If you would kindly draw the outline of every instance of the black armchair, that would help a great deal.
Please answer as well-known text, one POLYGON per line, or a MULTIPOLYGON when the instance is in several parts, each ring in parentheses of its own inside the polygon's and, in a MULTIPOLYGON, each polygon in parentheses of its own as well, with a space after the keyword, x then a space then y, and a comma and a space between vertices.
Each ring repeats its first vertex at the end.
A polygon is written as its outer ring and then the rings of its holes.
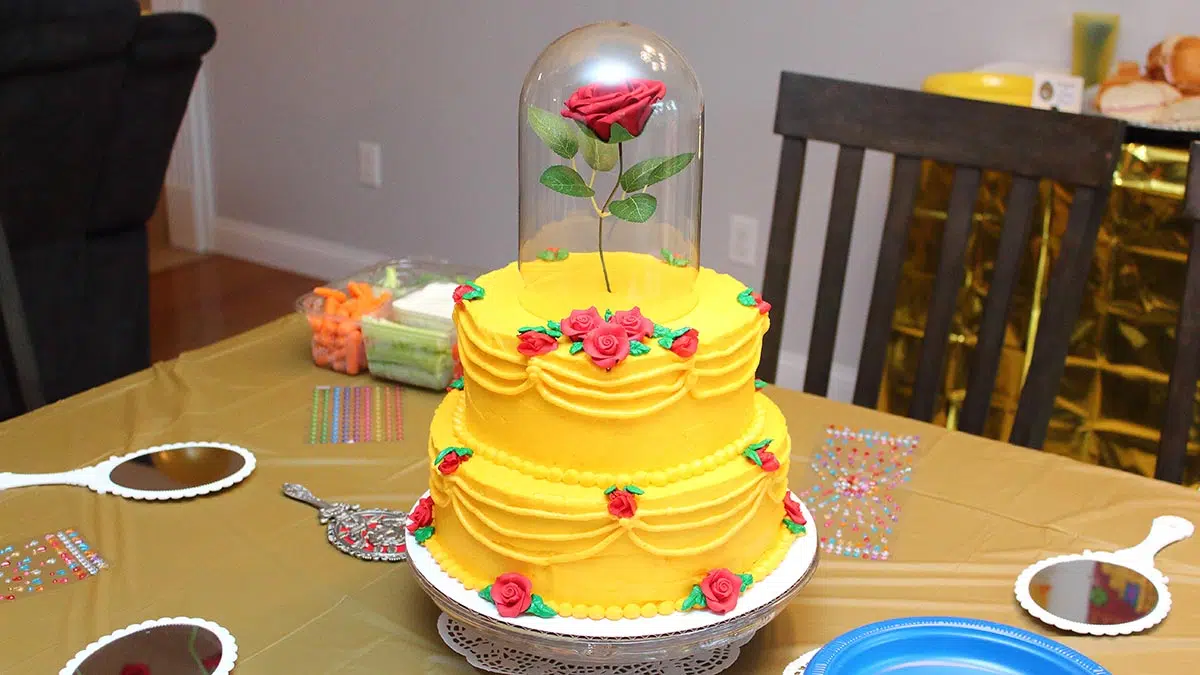
MULTIPOLYGON (((149 366, 149 315, 146 223, 155 208, 171 152, 201 60, 215 41, 215 29, 207 19, 192 14, 141 15, 136 0, 5 0, 0 3, 0 219, 6 232, 46 400, 54 401, 149 366)), ((0 348, 0 420, 23 412, 8 349, 0 348)))

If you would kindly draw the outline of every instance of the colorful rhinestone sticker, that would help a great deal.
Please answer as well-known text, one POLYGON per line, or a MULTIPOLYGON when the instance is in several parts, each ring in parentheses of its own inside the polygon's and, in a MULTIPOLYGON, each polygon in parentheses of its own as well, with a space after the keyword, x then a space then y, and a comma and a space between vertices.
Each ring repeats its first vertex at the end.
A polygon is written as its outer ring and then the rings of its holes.
POLYGON ((918 438, 909 436, 900 437, 873 431, 852 431, 847 428, 839 429, 831 426, 827 430, 827 438, 822 448, 814 455, 811 465, 818 483, 798 496, 809 506, 820 529, 819 545, 824 552, 847 557, 885 561, 890 558, 889 541, 902 509, 893 494, 898 487, 910 480, 918 438))
POLYGON ((0 549, 0 603, 41 592, 55 585, 62 585, 86 579, 109 566, 82 536, 72 529, 65 529, 22 544, 6 546, 0 549))
POLYGON ((313 444, 379 442, 398 441, 403 439, 403 422, 402 387, 377 385, 348 387, 336 386, 318 386, 314 390, 308 443, 313 444))

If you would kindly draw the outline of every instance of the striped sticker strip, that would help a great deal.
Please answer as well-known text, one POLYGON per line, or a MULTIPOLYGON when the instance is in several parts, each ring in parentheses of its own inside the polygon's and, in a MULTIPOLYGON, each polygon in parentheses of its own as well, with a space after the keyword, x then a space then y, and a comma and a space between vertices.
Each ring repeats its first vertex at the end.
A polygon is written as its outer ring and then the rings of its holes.
POLYGON ((398 441, 403 439, 403 421, 402 388, 396 386, 377 385, 351 387, 319 386, 314 389, 308 439, 309 444, 380 442, 398 441))

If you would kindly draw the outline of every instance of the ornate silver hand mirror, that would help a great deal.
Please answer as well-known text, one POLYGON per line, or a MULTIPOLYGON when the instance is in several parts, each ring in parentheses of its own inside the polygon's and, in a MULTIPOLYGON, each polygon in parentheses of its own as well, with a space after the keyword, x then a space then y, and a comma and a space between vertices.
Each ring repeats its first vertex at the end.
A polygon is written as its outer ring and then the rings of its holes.
POLYGON ((1154 557, 1166 546, 1190 537, 1194 531, 1193 523, 1176 516, 1163 516, 1154 519, 1150 533, 1144 541, 1136 546, 1114 552, 1085 552, 1080 555, 1060 556, 1041 561, 1025 569, 1018 578, 1014 588, 1017 599, 1023 608, 1039 620, 1061 629, 1077 633, 1100 636, 1126 635, 1145 630, 1161 622, 1167 615, 1171 606, 1171 597, 1167 585, 1168 579, 1154 567, 1154 557))
POLYGON ((225 489, 242 481, 254 470, 256 463, 254 455, 243 447, 213 442, 188 442, 156 446, 136 451, 119 457, 115 456, 97 465, 60 473, 38 474, 0 473, 0 490, 19 487, 42 485, 74 485, 86 487, 101 494, 111 493, 126 498, 145 500, 164 500, 189 498, 225 489))
POLYGON ((405 512, 386 509, 362 509, 359 505, 336 502, 332 503, 323 501, 302 485, 288 483, 283 485, 284 495, 318 508, 320 524, 327 524, 327 539, 335 547, 344 553, 368 561, 398 562, 407 560, 404 526, 407 515, 405 512))
POLYGON ((70 662, 60 671, 58 675, 113 675, 129 673, 140 675, 226 675, 232 672, 237 656, 237 645, 232 635, 224 628, 212 622, 200 619, 179 617, 159 619, 129 626, 108 635, 80 650, 70 662))

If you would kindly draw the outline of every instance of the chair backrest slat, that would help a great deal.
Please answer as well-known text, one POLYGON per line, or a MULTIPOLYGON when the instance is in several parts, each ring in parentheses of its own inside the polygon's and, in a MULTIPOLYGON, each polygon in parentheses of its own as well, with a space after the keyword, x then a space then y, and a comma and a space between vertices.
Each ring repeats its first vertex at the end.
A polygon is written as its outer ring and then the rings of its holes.
POLYGON ((782 337, 783 321, 786 310, 788 286, 795 239, 794 234, 802 186, 806 149, 806 139, 784 138, 781 150, 771 227, 766 256, 763 296, 771 298, 777 325, 764 335, 758 372, 758 377, 769 382, 775 382, 782 337))
POLYGON ((1200 376, 1200 141, 1191 146, 1184 204, 1181 215, 1191 237, 1184 293, 1180 306, 1177 326, 1175 359, 1170 376, 1165 417, 1162 426, 1155 474, 1156 478, 1178 483, 1183 481, 1190 431, 1194 423, 1197 381, 1200 376))
POLYGON ((815 314, 809 349, 809 359, 805 374, 804 390, 822 395, 827 393, 853 228, 865 151, 862 147, 842 146, 839 150, 817 293, 817 304, 823 310, 815 314))
POLYGON ((1005 338, 1008 310, 1015 289, 1033 221, 1033 213, 1038 194, 1038 180, 1014 174, 1008 199, 996 258, 984 305, 976 346, 972 357, 966 394, 958 419, 958 430, 979 435, 983 432, 990 406, 1005 338))
POLYGON ((960 166, 955 170, 931 301, 927 317, 908 416, 923 421, 932 421, 944 366, 945 354, 965 268, 965 256, 972 226, 972 218, 981 180, 981 171, 974 167, 960 166))
MULTIPOLYGON (((856 380, 853 403, 866 407, 875 407, 886 360, 887 345, 890 339, 892 319, 905 256, 909 223, 915 203, 921 172, 921 160, 916 157, 897 155, 894 159, 888 208, 886 213, 870 303, 856 380)), ((823 309, 818 307, 815 312, 820 313, 823 309)))

